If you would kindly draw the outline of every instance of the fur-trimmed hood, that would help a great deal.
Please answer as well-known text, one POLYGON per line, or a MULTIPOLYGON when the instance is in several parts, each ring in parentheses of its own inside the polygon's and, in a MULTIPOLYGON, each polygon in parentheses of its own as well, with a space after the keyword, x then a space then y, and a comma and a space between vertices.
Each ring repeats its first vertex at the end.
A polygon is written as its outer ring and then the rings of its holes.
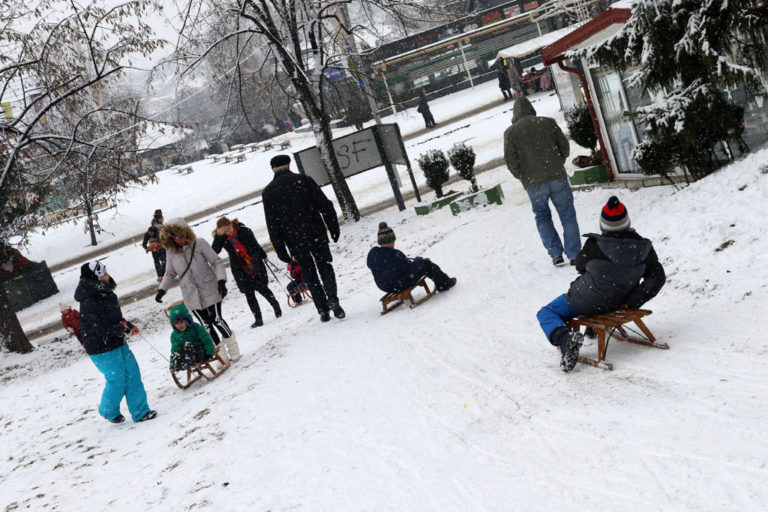
POLYGON ((196 236, 185 220, 181 218, 176 218, 168 221, 163 227, 160 233, 160 241, 166 249, 176 252, 180 252, 182 248, 175 243, 174 237, 181 236, 185 238, 188 244, 192 244, 196 240, 196 236))

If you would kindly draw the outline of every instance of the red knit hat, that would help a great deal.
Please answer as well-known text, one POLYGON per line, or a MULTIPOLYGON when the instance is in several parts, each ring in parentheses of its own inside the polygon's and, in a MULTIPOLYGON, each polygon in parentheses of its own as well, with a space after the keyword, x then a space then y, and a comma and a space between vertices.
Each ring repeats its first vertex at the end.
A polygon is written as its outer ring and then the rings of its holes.
POLYGON ((607 203, 602 209, 600 217, 600 226, 603 231, 622 231, 630 228, 630 220, 626 206, 615 196, 611 196, 607 203))

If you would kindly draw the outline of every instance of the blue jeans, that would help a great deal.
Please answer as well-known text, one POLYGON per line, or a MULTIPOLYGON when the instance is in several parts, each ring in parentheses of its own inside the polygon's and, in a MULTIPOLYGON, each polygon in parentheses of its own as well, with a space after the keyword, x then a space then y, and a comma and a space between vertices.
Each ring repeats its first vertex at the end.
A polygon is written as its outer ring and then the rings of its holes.
POLYGON ((537 318, 543 331, 549 341, 552 333, 557 327, 564 326, 566 321, 579 315, 576 311, 571 308, 566 299, 566 294, 563 294, 539 310, 537 314, 537 318))
POLYGON ((120 404, 124 395, 134 423, 139 421, 149 410, 146 393, 141 378, 139 367, 135 358, 128 345, 124 344, 120 347, 104 353, 89 356, 99 371, 105 376, 106 382, 99 408, 99 414, 108 420, 112 420, 120 414, 120 404))
POLYGON ((538 232, 545 248, 552 259, 562 255, 563 251, 570 260, 575 259, 581 247, 580 234, 573 202, 573 195, 567 178, 561 178, 527 190, 532 206, 538 232), (549 200, 553 202, 563 227, 563 243, 553 223, 549 204, 549 200))

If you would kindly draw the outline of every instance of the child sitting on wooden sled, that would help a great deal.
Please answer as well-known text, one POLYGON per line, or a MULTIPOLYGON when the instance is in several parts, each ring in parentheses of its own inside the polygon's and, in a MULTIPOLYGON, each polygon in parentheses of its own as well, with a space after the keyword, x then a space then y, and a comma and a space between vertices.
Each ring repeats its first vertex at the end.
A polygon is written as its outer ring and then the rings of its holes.
POLYGON ((197 363, 210 359, 214 356, 215 345, 208 331, 202 326, 194 322, 188 309, 182 304, 177 304, 171 308, 169 317, 173 331, 171 335, 171 353, 170 366, 173 371, 177 371, 189 369, 197 363))
POLYGON ((444 273, 439 266, 428 259, 420 257, 410 259, 402 252, 394 248, 396 239, 394 231, 384 222, 380 222, 377 237, 379 247, 374 247, 368 252, 367 265, 371 271, 378 289, 390 293, 398 292, 416 285, 424 275, 433 280, 438 292, 445 292, 454 286, 457 281, 455 277, 451 277, 444 273))
POLYGON ((287 286, 287 290, 291 298, 296 304, 300 304, 303 300, 302 295, 302 291, 306 290, 307 286, 304 280, 303 272, 301 267, 292 255, 291 262, 286 266, 292 280, 287 286))

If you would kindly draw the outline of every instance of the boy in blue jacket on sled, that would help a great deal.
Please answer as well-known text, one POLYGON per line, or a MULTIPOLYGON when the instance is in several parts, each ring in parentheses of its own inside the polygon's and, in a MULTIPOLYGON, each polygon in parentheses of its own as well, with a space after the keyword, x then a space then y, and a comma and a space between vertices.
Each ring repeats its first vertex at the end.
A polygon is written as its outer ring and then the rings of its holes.
POLYGON ((383 222, 379 224, 378 239, 379 247, 373 247, 369 252, 367 259, 367 265, 371 270, 376 284, 381 290, 389 293, 402 291, 416 285, 422 277, 426 276, 434 281, 437 291, 442 292, 446 291, 455 285, 457 280, 444 273, 439 266, 428 259, 420 257, 410 259, 402 252, 394 248, 396 238, 393 230, 383 222))

